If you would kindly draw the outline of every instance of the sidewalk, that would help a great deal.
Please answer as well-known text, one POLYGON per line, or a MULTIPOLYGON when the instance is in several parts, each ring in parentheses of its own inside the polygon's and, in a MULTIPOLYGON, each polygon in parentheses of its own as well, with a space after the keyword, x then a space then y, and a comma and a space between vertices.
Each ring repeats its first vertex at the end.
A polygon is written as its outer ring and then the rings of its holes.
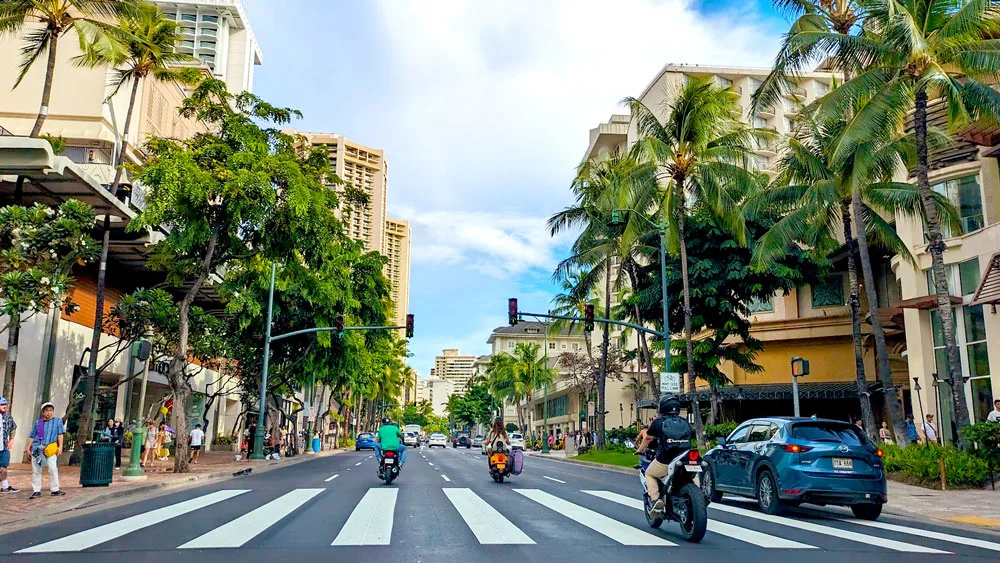
MULTIPOLYGON (((167 461, 158 461, 155 466, 145 468, 146 481, 124 482, 121 478, 121 472, 116 469, 113 482, 107 487, 82 487, 79 482, 80 466, 59 466, 60 489, 68 494, 61 497, 53 497, 49 494, 47 470, 43 472, 43 497, 29 500, 32 491, 30 483, 31 469, 29 464, 11 464, 9 478, 11 485, 20 490, 16 493, 0 493, 0 527, 5 531, 20 527, 29 522, 71 511, 100 505, 118 499, 165 489, 182 487, 194 483, 229 478, 237 471, 252 468, 254 474, 340 453, 347 450, 325 450, 317 454, 305 454, 278 460, 248 461, 235 461, 235 455, 232 451, 214 452, 203 452, 199 463, 190 465, 190 473, 179 474, 173 473, 173 458, 167 461)), ((123 469, 127 466, 128 450, 123 450, 123 469)))

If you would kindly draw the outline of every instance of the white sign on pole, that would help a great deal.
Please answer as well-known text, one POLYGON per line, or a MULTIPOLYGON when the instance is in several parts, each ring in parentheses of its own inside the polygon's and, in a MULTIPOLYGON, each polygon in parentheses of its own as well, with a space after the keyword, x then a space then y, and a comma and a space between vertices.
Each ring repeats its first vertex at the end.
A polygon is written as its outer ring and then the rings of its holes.
POLYGON ((588 401, 587 408, 588 416, 592 417, 595 416, 595 402, 593 401, 588 401))
POLYGON ((669 393, 674 393, 676 394, 681 393, 681 377, 679 372, 660 372, 660 394, 669 393))
POLYGON ((307 415, 309 419, 309 420, 314 421, 316 420, 317 410, 317 405, 312 405, 307 408, 307 415))

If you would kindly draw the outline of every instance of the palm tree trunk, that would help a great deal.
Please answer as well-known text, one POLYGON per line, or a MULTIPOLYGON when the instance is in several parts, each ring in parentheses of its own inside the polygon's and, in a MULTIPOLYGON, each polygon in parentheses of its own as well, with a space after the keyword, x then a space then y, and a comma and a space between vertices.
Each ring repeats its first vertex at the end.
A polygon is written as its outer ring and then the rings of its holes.
MULTIPOLYGON (((605 408, 606 384, 608 357, 609 349, 610 331, 608 323, 603 323, 603 340, 602 345, 601 368, 597 384, 598 398, 596 427, 597 435, 597 450, 603 450, 605 446, 605 418, 604 414, 605 408)), ((610 318, 611 264, 611 254, 605 257, 605 314, 610 318)))
POLYGON ((845 201, 841 201, 841 215, 846 246, 848 250, 848 269, 850 289, 849 301, 850 305, 852 325, 852 335, 855 357, 855 369, 857 389, 864 426, 870 438, 876 439, 876 424, 871 406, 870 397, 865 372, 860 314, 860 293, 858 281, 856 260, 851 222, 850 205, 845 201))
POLYGON ((122 144, 116 160, 116 173, 110 191, 113 196, 116 196, 123 174, 125 157, 128 146, 128 137, 134 110, 135 103, 139 84, 139 78, 134 76, 131 92, 129 105, 126 116, 122 144))
POLYGON ((918 161, 917 172, 917 190, 923 206, 929 241, 928 248, 931 253, 934 282, 940 320, 946 348, 947 364, 947 379, 951 390, 955 420, 955 431, 969 424, 969 416, 964 394, 964 384, 956 335, 953 310, 948 289, 943 254, 945 249, 938 214, 928 176, 927 115, 928 94, 924 88, 919 87, 915 96, 915 106, 914 125, 918 161))
POLYGON ((13 403, 13 394, 18 346, 20 323, 16 322, 11 322, 8 328, 8 341, 6 358, 5 363, 5 375, 2 396, 7 398, 9 402, 13 403))
POLYGON ((885 407, 895 438, 895 443, 904 446, 909 444, 906 434, 905 423, 900 403, 897 397, 896 387, 893 383, 884 330, 878 313, 879 309, 878 299, 865 228, 866 224, 859 191, 855 189, 852 193, 852 204, 854 212, 859 253, 875 344, 878 376, 882 385, 885 407))
POLYGON ((48 48, 48 57, 45 78, 39 112, 29 137, 35 138, 39 137, 44 123, 47 118, 57 58, 57 45, 59 37, 58 33, 53 33, 48 48))
POLYGON ((696 392, 696 374, 694 369, 692 323, 692 316, 689 289, 688 262, 685 239, 684 212, 683 206, 677 221, 678 229, 678 236, 681 258, 681 263, 683 291, 683 303, 685 330, 685 339, 688 374, 688 390, 692 403, 692 411, 694 415, 696 435, 700 447, 704 447, 704 426, 701 416, 700 407, 696 392))

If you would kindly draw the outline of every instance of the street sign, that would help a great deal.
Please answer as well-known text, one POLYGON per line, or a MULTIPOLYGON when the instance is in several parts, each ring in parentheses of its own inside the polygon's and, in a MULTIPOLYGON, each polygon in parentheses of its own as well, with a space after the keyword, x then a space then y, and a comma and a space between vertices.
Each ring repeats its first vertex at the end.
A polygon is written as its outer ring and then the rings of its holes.
POLYGON ((588 416, 592 417, 595 416, 595 412, 596 410, 594 401, 588 401, 587 408, 588 416))
POLYGON ((660 372, 660 394, 671 393, 677 394, 681 393, 681 377, 679 372, 660 372))

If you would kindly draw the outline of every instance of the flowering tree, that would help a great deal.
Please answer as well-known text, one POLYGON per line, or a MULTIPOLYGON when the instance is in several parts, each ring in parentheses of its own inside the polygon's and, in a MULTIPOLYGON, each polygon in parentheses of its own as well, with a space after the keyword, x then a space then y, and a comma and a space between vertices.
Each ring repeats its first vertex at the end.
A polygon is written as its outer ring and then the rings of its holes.
POLYGON ((0 332, 8 331, 8 345, 2 394, 9 400, 13 398, 19 330, 23 322, 35 314, 48 312, 51 308, 72 310, 76 307, 67 297, 74 284, 73 267, 94 260, 99 248, 90 233, 94 223, 94 216, 90 207, 80 201, 68 200, 55 209, 38 203, 31 207, 11 206, 0 208, 0 264, 0 309, 7 318, 7 323, 0 328, 0 332))

